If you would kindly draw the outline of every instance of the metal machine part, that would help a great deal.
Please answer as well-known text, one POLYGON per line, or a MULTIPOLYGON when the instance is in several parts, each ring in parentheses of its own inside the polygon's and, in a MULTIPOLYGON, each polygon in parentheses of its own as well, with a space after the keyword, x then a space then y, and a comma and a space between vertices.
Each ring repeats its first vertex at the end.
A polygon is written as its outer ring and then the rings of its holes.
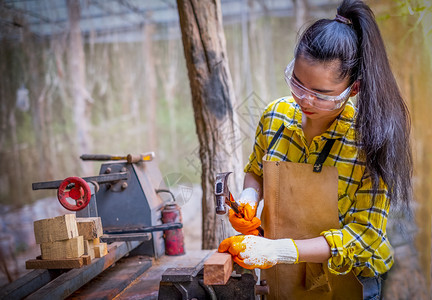
POLYGON ((86 181, 78 177, 68 177, 61 183, 59 187, 57 192, 57 196, 59 201, 62 206, 69 210, 74 211, 80 210, 84 208, 89 204, 91 196, 90 188, 86 181))

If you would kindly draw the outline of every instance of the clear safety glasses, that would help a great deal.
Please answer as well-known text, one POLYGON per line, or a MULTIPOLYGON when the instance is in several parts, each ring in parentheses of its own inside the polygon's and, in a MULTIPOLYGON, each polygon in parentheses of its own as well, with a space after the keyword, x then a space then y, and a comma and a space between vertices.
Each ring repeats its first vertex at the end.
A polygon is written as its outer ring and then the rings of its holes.
POLYGON ((290 88, 293 95, 297 98, 302 101, 307 101, 311 105, 321 110, 332 111, 340 108, 348 99, 353 85, 351 85, 346 89, 339 95, 335 96, 325 95, 315 92, 305 87, 300 83, 293 77, 293 71, 295 60, 292 60, 288 65, 285 71, 285 80, 290 88))

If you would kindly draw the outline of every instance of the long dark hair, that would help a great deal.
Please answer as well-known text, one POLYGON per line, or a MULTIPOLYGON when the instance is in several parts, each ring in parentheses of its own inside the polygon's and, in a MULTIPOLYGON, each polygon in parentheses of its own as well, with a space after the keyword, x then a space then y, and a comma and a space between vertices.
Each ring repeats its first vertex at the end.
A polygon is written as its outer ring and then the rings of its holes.
POLYGON ((340 60, 340 79, 349 76, 351 83, 358 79, 361 81, 357 98, 356 141, 361 148, 366 162, 366 168, 373 181, 373 189, 377 192, 380 176, 387 186, 391 202, 408 204, 411 199, 412 158, 410 143, 410 120, 407 107, 402 97, 390 67, 381 35, 373 13, 367 5, 359 0, 344 0, 337 10, 337 15, 342 16, 333 20, 325 19, 318 20, 303 32, 296 49, 295 57, 301 57, 313 61, 328 62, 336 59, 340 60))

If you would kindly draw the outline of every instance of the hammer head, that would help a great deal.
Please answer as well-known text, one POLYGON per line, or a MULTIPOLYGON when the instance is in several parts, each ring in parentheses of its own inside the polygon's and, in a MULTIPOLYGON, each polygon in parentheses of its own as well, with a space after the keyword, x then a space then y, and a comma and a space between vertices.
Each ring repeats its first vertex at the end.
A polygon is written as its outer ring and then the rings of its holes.
POLYGON ((221 215, 226 213, 227 211, 225 204, 225 199, 230 196, 228 195, 230 194, 227 183, 228 183, 228 176, 233 172, 226 172, 222 173, 217 173, 216 177, 215 186, 216 209, 216 213, 221 215))

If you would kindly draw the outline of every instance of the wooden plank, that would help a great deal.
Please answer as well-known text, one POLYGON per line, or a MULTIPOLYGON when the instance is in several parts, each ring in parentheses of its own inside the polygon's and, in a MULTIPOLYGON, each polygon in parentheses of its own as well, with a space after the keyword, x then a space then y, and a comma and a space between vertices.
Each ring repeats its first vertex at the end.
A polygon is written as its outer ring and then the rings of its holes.
POLYGON ((117 262, 114 266, 102 273, 67 298, 70 299, 93 299, 91 300, 113 299, 132 283, 135 279, 145 272, 152 264, 152 259, 144 256, 133 256, 131 257, 123 258, 117 262))
POLYGON ((57 259, 74 258, 78 258, 84 254, 84 245, 82 236, 78 236, 78 237, 63 241, 43 243, 40 245, 41 249, 41 255, 42 259, 57 259))
POLYGON ((34 270, 19 278, 13 282, 5 286, 0 289, 0 299, 7 299, 9 300, 22 299, 40 288, 59 276, 65 272, 64 270, 55 270, 37 269, 39 270, 34 270))
POLYGON ((107 253, 107 244, 105 243, 101 243, 97 245, 95 245, 93 249, 94 249, 95 257, 98 258, 105 256, 107 253))
POLYGON ((82 256, 77 258, 61 259, 52 259, 48 260, 42 259, 35 259, 27 260, 26 263, 26 269, 66 269, 81 268, 84 264, 82 256))
POLYGON ((134 249, 142 243, 140 242, 118 242, 109 245, 109 253, 104 257, 94 260, 92 264, 78 269, 73 269, 53 280, 32 294, 28 296, 27 300, 54 299, 64 299, 109 267, 116 262, 122 257, 134 249))
POLYGON ((204 262, 204 284, 209 285, 222 285, 226 284, 230 277, 233 269, 233 262, 231 254, 227 253, 223 253, 215 252, 211 257, 204 262))
POLYGON ((66 215, 56 217, 54 218, 38 220, 34 222, 34 230, 36 242, 38 244, 49 242, 53 242, 58 241, 65 240, 73 238, 78 237, 78 231, 75 214, 64 214, 66 215))
POLYGON ((88 218, 76 218, 77 221, 78 233, 81 237, 82 235, 85 240, 89 240, 93 239, 98 238, 103 235, 103 230, 102 226, 101 219, 100 217, 90 217, 88 218))

